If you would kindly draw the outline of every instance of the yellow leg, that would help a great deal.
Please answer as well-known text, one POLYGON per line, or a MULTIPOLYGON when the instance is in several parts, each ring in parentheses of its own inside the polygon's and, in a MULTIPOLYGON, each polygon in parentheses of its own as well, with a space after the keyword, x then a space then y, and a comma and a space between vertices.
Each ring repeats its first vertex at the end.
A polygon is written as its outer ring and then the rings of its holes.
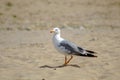
POLYGON ((67 56, 65 56, 64 66, 65 64, 66 66, 67 60, 67 56))
POLYGON ((64 65, 67 65, 72 59, 73 58, 72 54, 70 58, 67 62, 67 56, 65 56, 65 61, 64 65))
POLYGON ((66 64, 67 64, 72 60, 73 56, 71 55, 70 59, 68 60, 66 64))

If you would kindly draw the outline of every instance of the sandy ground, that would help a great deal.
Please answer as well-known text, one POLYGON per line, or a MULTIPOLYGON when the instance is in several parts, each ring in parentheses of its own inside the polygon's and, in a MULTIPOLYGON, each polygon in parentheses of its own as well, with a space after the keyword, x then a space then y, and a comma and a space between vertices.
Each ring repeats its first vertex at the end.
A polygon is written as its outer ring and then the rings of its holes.
POLYGON ((62 35, 67 39, 74 42, 79 45, 80 45, 87 49, 93 50, 97 52, 98 52, 98 58, 87 58, 76 56, 74 58, 68 66, 64 67, 56 67, 62 65, 64 61, 64 55, 58 53, 54 48, 51 40, 52 34, 49 33, 49 30, 35 31, 6 31, 1 31, 0 34, 0 62, 0 79, 3 80, 43 80, 41 79, 50 80, 74 80, 72 79, 79 80, 88 80, 86 79, 93 80, 116 80, 120 78, 120 63, 119 65, 120 60, 120 56, 119 52, 120 48, 120 36, 119 29, 114 29, 114 30, 110 28, 104 29, 86 29, 82 30, 78 28, 79 29, 74 29, 74 30, 70 28, 68 29, 64 28, 66 29, 62 29, 62 35))
POLYGON ((59 0, 61 1, 53 0, 0 0, 0 80, 119 80, 120 78, 120 51, 119 53, 120 47, 120 1, 118 0, 80 0, 59 0), (80 46, 84 47, 84 48, 96 51, 98 58, 87 58, 78 56, 74 56, 74 58, 69 65, 64 67, 60 67, 64 62, 64 55, 58 53, 54 48, 52 44, 52 34, 49 33, 49 30, 55 26, 61 27, 62 33, 62 37, 63 37, 75 43, 80 46))

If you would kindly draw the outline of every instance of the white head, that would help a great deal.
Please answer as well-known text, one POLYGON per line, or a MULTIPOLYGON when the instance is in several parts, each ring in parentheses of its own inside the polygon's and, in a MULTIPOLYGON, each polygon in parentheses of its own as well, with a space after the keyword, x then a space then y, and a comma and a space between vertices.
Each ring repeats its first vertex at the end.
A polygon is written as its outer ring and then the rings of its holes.
POLYGON ((58 28, 52 28, 54 29, 49 32, 51 33, 60 34, 60 29, 58 28))

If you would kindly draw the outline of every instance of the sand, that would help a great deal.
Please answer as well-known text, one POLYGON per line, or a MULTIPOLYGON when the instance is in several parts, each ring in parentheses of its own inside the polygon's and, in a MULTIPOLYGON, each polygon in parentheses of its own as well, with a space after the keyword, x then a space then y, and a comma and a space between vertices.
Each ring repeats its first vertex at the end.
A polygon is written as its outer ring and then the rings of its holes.
POLYGON ((120 75, 120 68, 119 70, 120 64, 119 65, 120 57, 119 51, 120 47, 120 41, 119 43, 120 38, 119 29, 113 29, 115 30, 109 29, 104 29, 106 30, 100 29, 87 29, 83 30, 77 29, 68 29, 64 28, 66 29, 62 29, 62 33, 63 37, 72 41, 78 45, 83 46, 84 48, 96 51, 99 54, 95 54, 99 57, 97 58, 87 58, 78 56, 74 56, 74 58, 68 66, 64 67, 57 67, 63 64, 64 60, 64 55, 58 53, 54 48, 52 44, 51 37, 52 39, 52 34, 49 33, 49 30, 35 31, 1 31, 0 34, 0 52, 0 79, 3 80, 43 80, 41 79, 50 80, 74 80, 72 79, 79 80, 88 80, 86 79, 93 80, 116 80, 120 78, 119 73, 120 75), (67 34, 72 34, 70 35, 67 34))
POLYGON ((84 0, 69 0, 64 1, 64 0, 59 1, 55 0, 17 0, 0 0, 0 7, 0 80, 119 80, 120 78, 120 52, 119 54, 120 46, 120 9, 119 10, 120 4, 120 0, 111 0, 107 1, 101 0, 90 0, 92 1, 84 0), (97 58, 89 58, 77 56, 74 56, 73 60, 69 64, 68 66, 61 66, 64 62, 64 55, 57 52, 52 44, 52 35, 49 31, 55 26, 61 27, 62 33, 62 37, 71 41, 78 45, 83 47, 86 49, 92 50, 97 52, 97 58))

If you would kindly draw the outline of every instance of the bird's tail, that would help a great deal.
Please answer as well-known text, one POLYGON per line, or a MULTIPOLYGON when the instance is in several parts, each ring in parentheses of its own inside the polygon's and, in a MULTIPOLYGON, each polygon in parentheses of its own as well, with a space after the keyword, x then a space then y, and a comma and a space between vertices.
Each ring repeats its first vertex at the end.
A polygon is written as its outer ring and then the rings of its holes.
POLYGON ((96 52, 90 50, 86 50, 88 58, 89 57, 98 57, 95 55, 92 54, 96 54, 96 52))
POLYGON ((87 52, 92 54, 96 54, 98 53, 90 50, 86 50, 87 52))
POLYGON ((84 54, 75 54, 78 56, 90 57, 96 57, 98 56, 88 53, 84 54))
MULTIPOLYGON (((96 52, 89 50, 85 50, 85 53, 83 54, 78 52, 76 55, 80 56, 89 57, 96 57, 98 56, 94 55, 96 52)), ((78 48, 79 50, 79 47, 78 48)), ((84 51, 83 50, 83 52, 84 52, 84 51)))

